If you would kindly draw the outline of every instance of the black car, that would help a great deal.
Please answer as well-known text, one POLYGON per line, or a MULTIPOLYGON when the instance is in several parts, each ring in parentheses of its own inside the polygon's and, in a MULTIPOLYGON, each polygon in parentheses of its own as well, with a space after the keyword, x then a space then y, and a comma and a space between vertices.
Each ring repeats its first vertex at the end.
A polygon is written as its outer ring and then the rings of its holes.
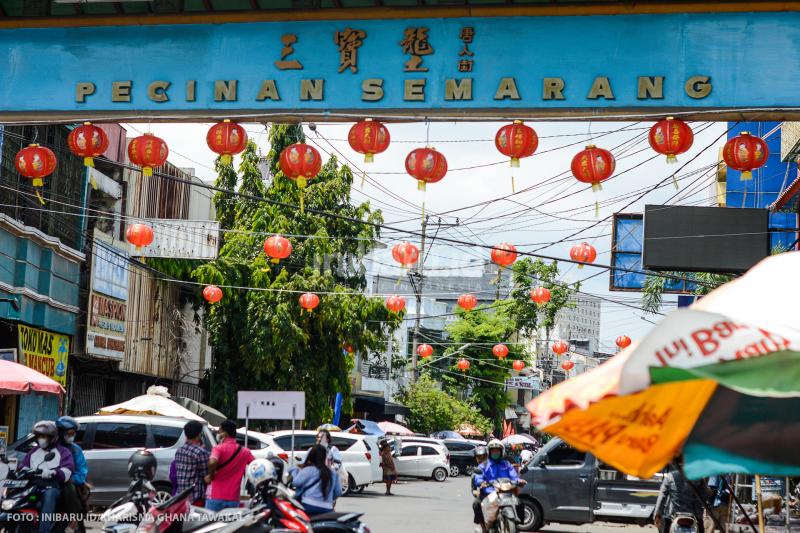
POLYGON ((470 474, 475 464, 474 452, 477 444, 458 439, 445 439, 443 442, 450 454, 450 477, 456 477, 460 475, 470 474))

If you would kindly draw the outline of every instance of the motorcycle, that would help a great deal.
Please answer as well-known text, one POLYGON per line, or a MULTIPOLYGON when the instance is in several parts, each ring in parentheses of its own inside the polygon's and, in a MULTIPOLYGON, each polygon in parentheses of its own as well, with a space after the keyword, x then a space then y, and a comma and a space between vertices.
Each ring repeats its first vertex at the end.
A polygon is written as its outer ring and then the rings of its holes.
POLYGON ((193 488, 189 487, 164 502, 147 507, 155 492, 148 480, 141 479, 134 482, 131 487, 130 495, 123 498, 103 514, 102 519, 108 517, 108 521, 104 520, 103 532, 108 533, 165 533, 173 526, 175 531, 183 531, 182 523, 176 520, 189 514, 189 501, 193 488))
MULTIPOLYGON (((39 526, 41 494, 49 483, 41 478, 42 470, 37 467, 26 467, 17 470, 8 472, 8 477, 1 482, 2 489, 0 493, 0 531, 17 533, 37 531, 39 526)), ((55 457, 55 453, 51 451, 44 456, 43 463, 50 461, 55 457)), ((67 523, 56 524, 56 531, 63 531, 67 523)), ((9 460, 4 456, 0 456, 0 461, 7 465, 9 460)))
POLYGON ((130 484, 127 494, 113 503, 101 516, 100 520, 103 524, 103 531, 107 533, 120 533, 130 531, 135 531, 138 524, 150 507, 150 503, 156 494, 156 489, 146 477, 139 477, 130 484))
POLYGON ((498 502, 497 501, 498 510, 494 521, 489 529, 489 533, 517 533, 517 527, 520 521, 517 511, 520 502, 518 497, 519 487, 525 484, 525 480, 521 479, 515 482, 507 478, 501 478, 492 482, 498 502))
POLYGON ((698 526, 696 518, 692 514, 686 513, 676 513, 671 522, 670 526, 669 533, 698 533, 698 526))

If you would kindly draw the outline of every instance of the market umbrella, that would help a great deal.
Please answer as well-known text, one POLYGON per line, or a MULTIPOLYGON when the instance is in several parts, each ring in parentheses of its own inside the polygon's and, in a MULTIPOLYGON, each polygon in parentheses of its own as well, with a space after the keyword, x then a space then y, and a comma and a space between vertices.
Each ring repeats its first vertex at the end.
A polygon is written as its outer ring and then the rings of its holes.
POLYGON ((448 430, 442 430, 444 431, 439 431, 431 434, 431 437, 442 440, 445 439, 455 439, 466 440, 464 436, 454 431, 448 430))
POLYGON ((330 423, 320 425, 317 429, 317 431, 321 431, 338 432, 342 432, 341 428, 335 425, 330 423))
POLYGON ((502 443, 507 446, 522 445, 531 445, 538 446, 538 442, 535 441, 532 437, 522 434, 514 434, 502 439, 502 443))
POLYGON ((482 432, 473 426, 469 424, 463 424, 457 428, 456 431, 463 436, 483 436, 483 432, 482 432))
POLYGON ((356 433, 362 433, 370 435, 381 436, 385 435, 385 433, 376 422, 364 419, 354 419, 351 421, 355 424, 346 430, 347 432, 356 433))
POLYGON ((27 366, 6 360, 0 360, 0 395, 5 395, 26 394, 32 392, 49 393, 61 395, 65 393, 64 388, 56 381, 27 366))
POLYGON ((691 479, 722 473, 767 474, 785 476, 800 475, 800 463, 795 444, 800 438, 800 329, 793 306, 800 296, 800 285, 793 281, 800 268, 800 252, 789 252, 765 259, 744 276, 717 289, 688 308, 673 312, 644 338, 599 367, 556 386, 527 404, 535 424, 545 431, 560 436, 579 449, 588 450, 607 463, 627 473, 647 478, 659 470, 682 450, 684 454, 684 470, 691 479))
POLYGON ((124 414, 155 415, 176 417, 205 422, 203 418, 181 405, 170 399, 168 391, 165 387, 152 386, 147 389, 147 394, 135 397, 125 402, 118 404, 101 408, 97 413, 101 415, 114 414, 124 414))
POLYGON ((175 396, 171 396, 171 399, 182 406, 206 420, 211 425, 217 427, 227 418, 223 413, 214 408, 197 401, 190 398, 175 396))
POLYGON ((406 435, 415 435, 412 431, 405 427, 400 424, 384 421, 378 423, 378 425, 382 431, 383 431, 387 434, 406 435))

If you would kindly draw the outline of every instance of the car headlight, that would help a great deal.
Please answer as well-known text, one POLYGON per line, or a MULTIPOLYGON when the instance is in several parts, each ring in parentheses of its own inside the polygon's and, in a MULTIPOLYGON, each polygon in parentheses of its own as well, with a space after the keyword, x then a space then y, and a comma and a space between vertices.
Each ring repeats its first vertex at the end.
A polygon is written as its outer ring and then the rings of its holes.
POLYGON ((4 511, 8 511, 13 509, 19 502, 20 498, 15 498, 17 499, 7 499, 3 500, 0 504, 0 509, 4 511))

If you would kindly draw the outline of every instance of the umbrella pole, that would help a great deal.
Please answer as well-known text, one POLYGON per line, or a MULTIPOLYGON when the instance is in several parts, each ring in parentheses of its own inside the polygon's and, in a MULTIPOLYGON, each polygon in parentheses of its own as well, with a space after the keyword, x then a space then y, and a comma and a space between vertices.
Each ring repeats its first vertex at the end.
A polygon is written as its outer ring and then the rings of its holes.
POLYGON ((764 526, 763 507, 761 485, 760 481, 762 477, 759 475, 755 475, 755 485, 757 497, 757 506, 758 516, 759 532, 764 533, 764 526))
POLYGON ((755 525, 750 518, 748 514, 743 507, 740 502, 736 495, 734 490, 724 476, 721 476, 722 481, 726 485, 731 497, 736 504, 739 510, 747 520, 748 523, 754 532, 755 533, 759 533, 755 525))

